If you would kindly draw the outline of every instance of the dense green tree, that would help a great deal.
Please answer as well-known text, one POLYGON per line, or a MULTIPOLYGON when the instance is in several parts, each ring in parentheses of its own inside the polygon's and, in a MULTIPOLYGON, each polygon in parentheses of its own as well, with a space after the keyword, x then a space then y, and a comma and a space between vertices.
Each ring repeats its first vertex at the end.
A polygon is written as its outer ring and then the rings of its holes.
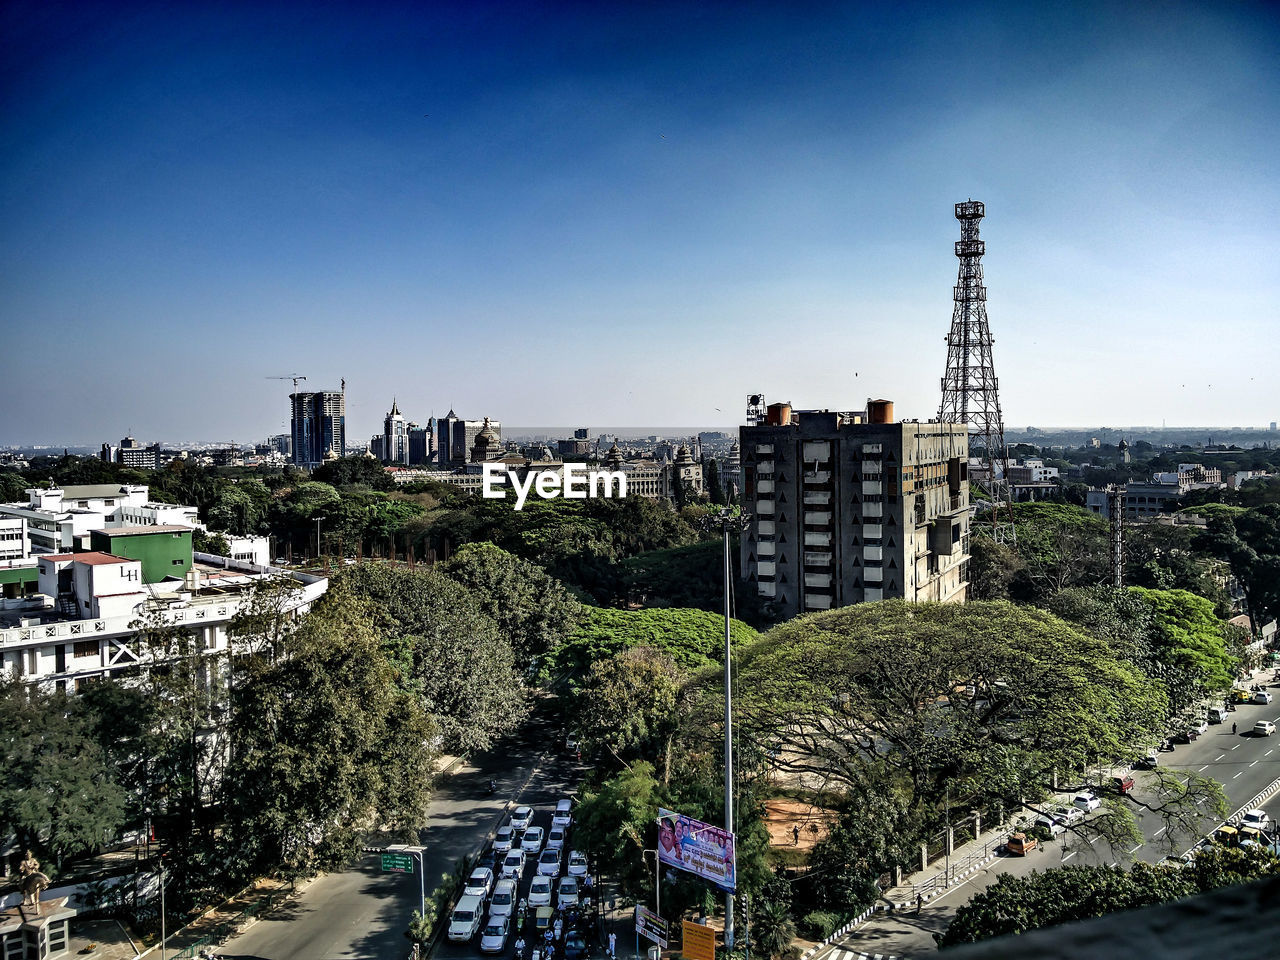
POLYGON ((1138 862, 1129 871, 1106 866, 1065 866, 1023 877, 1002 874, 995 883, 958 910, 946 933, 934 937, 942 947, 988 939, 1102 916, 1121 911, 1170 901, 1225 886, 1280 874, 1280 859, 1266 849, 1257 846, 1232 849, 1217 847, 1200 853, 1191 865, 1181 869, 1138 862))
POLYGON ((15 676, 0 678, 0 832, 14 834, 21 849, 31 848, 53 858, 59 870, 67 856, 98 849, 111 840, 124 821, 125 795, 83 715, 71 710, 64 694, 41 692, 15 676))
POLYGON ((672 748, 671 740, 678 728, 677 704, 683 680, 682 673, 668 654, 649 647, 633 647, 593 663, 575 698, 572 713, 584 746, 590 753, 607 752, 622 764, 640 757, 659 758, 664 764, 669 760, 672 748))
POLYGON ((968 600, 1009 600, 1010 585, 1026 566, 1015 547, 1008 544, 996 542, 991 536, 988 527, 972 532, 970 543, 970 558, 968 568, 969 585, 968 600))
POLYGON ((312 473, 312 479, 340 488, 363 486, 376 490, 390 491, 395 488, 395 481, 379 461, 373 458, 361 455, 345 457, 326 462, 315 469, 312 473))
POLYGON ((407 829, 423 822, 433 764, 431 744, 436 732, 414 697, 402 689, 362 606, 343 588, 331 590, 287 641, 288 655, 273 662, 256 657, 233 696, 232 755, 225 778, 230 856, 241 869, 276 868, 292 876, 341 865, 357 852, 361 834, 376 828, 407 829))
POLYGON ((704 461, 705 469, 706 488, 709 501, 713 504, 724 505, 728 502, 720 476, 718 462, 714 459, 704 461))
POLYGON ((641 854, 651 844, 659 807, 659 786, 651 763, 639 760, 596 788, 584 790, 575 814, 575 842, 596 858, 602 872, 618 883, 625 895, 635 897, 646 896, 652 888, 648 869, 641 854))
POLYGON ((769 960, 776 960, 784 955, 794 940, 796 933, 796 927, 786 903, 776 899, 764 899, 752 910, 750 931, 752 948, 769 960))
POLYGON ((208 533, 199 528, 194 528, 192 535, 192 545, 194 551, 212 554, 217 556, 226 557, 230 555, 231 549, 225 536, 221 533, 208 533))
POLYGON ((1200 694, 1222 691, 1229 688, 1235 677, 1238 662, 1227 650, 1226 624, 1218 618, 1211 602, 1183 590, 1150 590, 1133 586, 1129 591, 1151 607, 1154 629, 1154 659, 1159 663, 1182 669, 1192 676, 1200 694))
POLYGON ((1273 502, 1252 508, 1238 516, 1216 516, 1211 519, 1207 533, 1199 542, 1203 548, 1226 560, 1245 593, 1246 604, 1258 628, 1272 619, 1280 619, 1280 503, 1273 502))
POLYGON ((528 694, 510 644, 467 587, 435 570, 412 570, 381 564, 358 564, 333 576, 332 584, 346 586, 359 597, 369 601, 369 614, 378 633, 385 638, 389 654, 399 669, 407 687, 417 693, 441 733, 445 749, 460 752, 487 748, 495 738, 514 729, 527 711, 528 694))
POLYGON ((1022 566, 1013 577, 1009 589, 1010 596, 1016 600, 1035 601, 1069 587, 1093 585, 1106 582, 1109 572, 1108 526, 1106 520, 1080 507, 1048 502, 1018 504, 1014 506, 1016 549, 1022 566))
POLYGON ((1132 667, 1118 659, 1103 642, 1078 631, 1052 615, 1004 603, 922 604, 885 600, 800 618, 779 626, 740 652, 737 683, 742 732, 779 752, 778 765, 850 790, 886 772, 916 818, 934 815, 945 788, 956 802, 977 803, 1043 795, 1052 781, 1052 769, 1084 771, 1100 757, 1118 758, 1161 728, 1166 711, 1163 692, 1132 667))
POLYGON ((31 481, 15 470, 0 468, 0 503, 27 502, 25 490, 34 485, 31 481))
MULTIPOLYGON (((619 610, 587 607, 584 618, 572 636, 554 652, 548 669, 554 674, 566 672, 580 677, 596 662, 624 650, 635 647, 651 647, 665 652, 684 670, 697 669, 723 660, 724 632, 724 617, 703 610, 681 609, 619 610)), ((731 623, 731 636, 735 646, 751 642, 757 637, 756 630, 734 619, 731 623)))
POLYGON ((492 544, 465 544, 440 570, 469 589, 483 611, 496 622, 522 663, 531 664, 568 638, 583 616, 582 606, 561 583, 548 575, 544 569, 492 544))
POLYGON ((1125 532, 1125 584, 1162 590, 1177 589, 1186 590, 1213 602, 1221 614, 1229 610, 1230 598, 1220 583, 1221 562, 1194 548, 1195 534, 1187 527, 1150 523, 1127 525, 1125 532))
POLYGON ((205 518, 213 529, 243 536, 257 534, 265 522, 271 505, 271 493, 264 484, 256 480, 242 480, 238 482, 220 485, 205 518))

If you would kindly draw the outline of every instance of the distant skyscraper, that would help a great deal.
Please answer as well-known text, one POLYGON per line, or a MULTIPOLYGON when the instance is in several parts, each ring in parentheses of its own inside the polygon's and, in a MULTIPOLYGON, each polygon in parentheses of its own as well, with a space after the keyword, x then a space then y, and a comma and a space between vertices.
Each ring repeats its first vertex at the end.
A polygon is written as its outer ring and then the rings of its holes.
POLYGON ((469 461, 477 436, 486 425, 492 430, 500 447, 501 435, 501 422, 491 420, 473 421, 459 419, 452 408, 445 417, 437 421, 437 457, 439 466, 443 468, 456 468, 464 466, 469 461))
POLYGON ((422 427, 410 422, 408 431, 409 445, 409 465, 416 466, 427 464, 430 460, 436 448, 436 419, 431 416, 426 426, 422 427))
POLYGON ((317 465, 329 459, 343 456, 345 448, 345 397, 341 391, 294 392, 290 397, 292 407, 291 438, 293 463, 300 465, 317 465))
POLYGON ((406 418, 401 415, 396 401, 393 397, 393 406, 384 421, 383 444, 380 458, 386 463, 408 465, 410 461, 409 448, 409 426, 406 418))

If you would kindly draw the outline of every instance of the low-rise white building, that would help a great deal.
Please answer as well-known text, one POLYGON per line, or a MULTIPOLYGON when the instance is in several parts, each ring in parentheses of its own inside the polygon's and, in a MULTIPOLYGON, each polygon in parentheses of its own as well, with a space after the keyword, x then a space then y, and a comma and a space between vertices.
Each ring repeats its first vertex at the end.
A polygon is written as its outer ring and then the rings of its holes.
POLYGON ((29 552, 27 533, 27 522, 24 517, 16 516, 0 516, 0 561, 12 560, 25 558, 29 552))

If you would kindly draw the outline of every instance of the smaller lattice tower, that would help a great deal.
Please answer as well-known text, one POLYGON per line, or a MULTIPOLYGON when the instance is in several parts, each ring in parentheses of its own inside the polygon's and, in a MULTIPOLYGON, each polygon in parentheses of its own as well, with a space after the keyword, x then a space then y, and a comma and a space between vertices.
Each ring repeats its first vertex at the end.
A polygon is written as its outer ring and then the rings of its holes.
POLYGON ((955 243, 955 255, 960 260, 957 284, 953 289, 954 310, 950 331, 947 337, 948 356, 939 414, 940 422, 968 423, 971 441, 984 447, 984 476, 978 479, 992 500, 991 521, 996 542, 1011 542, 1015 539, 1007 446, 1004 439, 1003 422, 992 356, 992 339, 986 311, 987 291, 983 283, 982 257, 986 246, 979 236, 979 224, 985 213, 984 203, 970 200, 954 204, 955 216, 961 223, 961 239, 955 243))

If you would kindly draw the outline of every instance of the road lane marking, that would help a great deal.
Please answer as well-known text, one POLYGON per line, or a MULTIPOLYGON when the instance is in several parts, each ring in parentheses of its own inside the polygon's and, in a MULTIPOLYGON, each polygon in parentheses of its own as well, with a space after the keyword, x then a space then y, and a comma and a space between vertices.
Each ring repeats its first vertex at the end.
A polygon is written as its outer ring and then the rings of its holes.
POLYGON ((1271 754, 1274 750, 1274 747, 1272 750, 1268 750, 1264 756, 1270 756, 1271 754))
POLYGON ((1130 855, 1134 853, 1143 846, 1142 842, 1129 851, 1130 855))
POLYGON ((1216 762, 1224 758, 1226 754, 1224 753, 1223 753, 1212 762, 1216 762))
POLYGON ((1249 764, 1249 768, 1255 765, 1260 761, 1256 760, 1249 764))
POLYGON ((1236 773, 1232 778, 1233 779, 1238 778, 1242 773, 1243 771, 1236 773))
POLYGON ((1207 764, 1199 768, 1197 772, 1200 772, 1206 769, 1208 765, 1207 764))
POLYGON ((1062 861, 1064 863, 1069 860, 1076 855, 1076 851, 1073 852, 1064 857, 1062 861))
POLYGON ((1239 748, 1240 744, 1238 744, 1234 746, 1230 749, 1234 750, 1239 748))
POLYGON ((1163 827, 1156 831, 1153 835, 1153 839, 1159 836, 1166 831, 1167 827, 1163 827))

